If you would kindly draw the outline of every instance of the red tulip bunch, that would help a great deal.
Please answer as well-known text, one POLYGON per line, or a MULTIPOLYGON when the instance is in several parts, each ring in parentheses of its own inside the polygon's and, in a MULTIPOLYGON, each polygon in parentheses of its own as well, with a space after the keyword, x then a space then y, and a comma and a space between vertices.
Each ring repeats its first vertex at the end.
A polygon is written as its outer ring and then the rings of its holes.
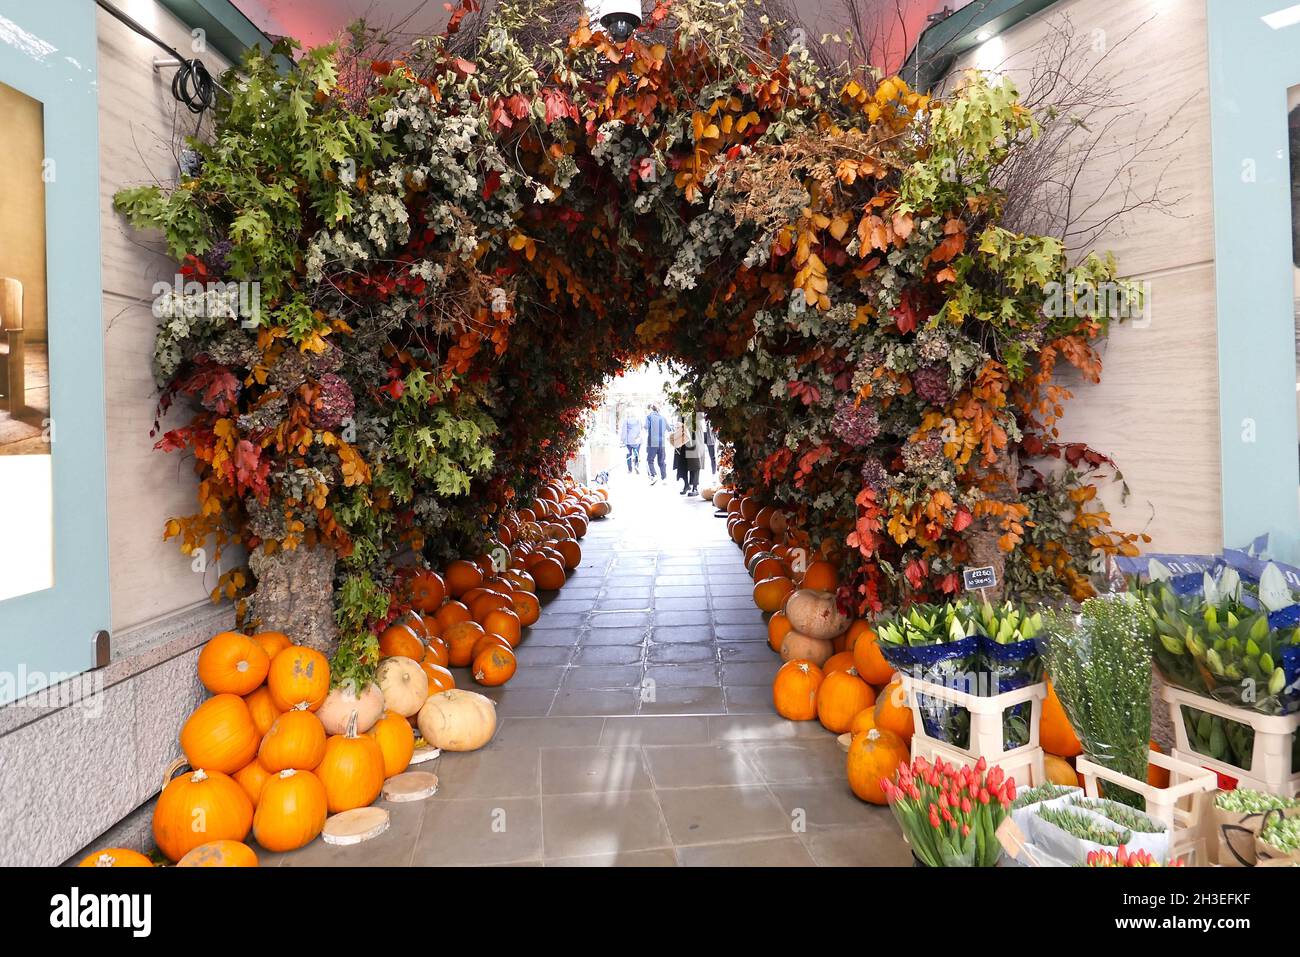
MULTIPOLYGON (((1085 864, 1089 867, 1164 867, 1159 860, 1145 850, 1128 851, 1125 845, 1120 845, 1115 853, 1105 850, 1095 850, 1088 852, 1085 864)), ((1171 862, 1168 866, 1175 867, 1185 866, 1185 861, 1180 858, 1171 862)))
POLYGON ((994 867, 1002 850, 994 833, 1008 813, 1015 796, 1015 782, 998 767, 989 769, 983 757, 973 766, 957 766, 938 759, 932 764, 920 756, 910 764, 901 764, 894 779, 881 779, 882 788, 916 857, 930 867, 971 866, 994 867))

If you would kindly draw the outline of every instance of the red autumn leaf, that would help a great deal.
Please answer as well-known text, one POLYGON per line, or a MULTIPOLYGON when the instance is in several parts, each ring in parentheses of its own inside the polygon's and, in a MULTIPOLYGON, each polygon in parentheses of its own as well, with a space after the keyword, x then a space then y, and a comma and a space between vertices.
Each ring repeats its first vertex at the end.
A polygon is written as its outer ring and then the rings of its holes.
POLYGON ((953 532, 961 532, 971 524, 973 517, 970 511, 963 506, 958 508, 954 517, 952 525, 953 532))
POLYGON ((927 564, 918 558, 908 563, 904 573, 907 580, 914 589, 919 589, 924 581, 927 571, 927 564))
POLYGON ((490 199, 499 187, 501 180, 501 176, 500 172, 496 170, 492 170, 486 178, 482 191, 482 197, 485 201, 490 199))

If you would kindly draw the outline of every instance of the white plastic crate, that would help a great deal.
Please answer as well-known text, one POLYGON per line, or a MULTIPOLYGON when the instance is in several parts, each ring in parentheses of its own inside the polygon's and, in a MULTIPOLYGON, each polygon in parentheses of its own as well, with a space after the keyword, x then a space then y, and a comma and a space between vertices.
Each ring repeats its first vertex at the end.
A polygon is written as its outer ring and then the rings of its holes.
POLYGON ((1042 704, 1046 697, 1046 684, 1038 683, 993 696, 981 697, 953 688, 901 675, 901 681, 914 717, 913 755, 932 760, 937 757, 956 764, 973 764, 982 756, 990 767, 998 767, 1020 787, 1034 786, 1045 782, 1042 747, 1038 744, 1042 704), (970 734, 968 747, 964 749, 929 735, 926 730, 917 698, 919 694, 964 707, 970 716, 970 734), (1029 740, 1025 745, 1004 751, 1003 716, 1006 708, 1030 701, 1029 740))
POLYGON ((1167 685, 1162 689, 1162 697, 1169 705, 1176 738, 1173 755, 1179 759, 1208 768, 1219 774, 1237 781, 1238 786, 1289 797, 1300 793, 1300 774, 1291 767, 1294 737, 1300 725, 1300 714, 1281 716, 1264 715, 1248 709, 1232 706, 1186 690, 1167 685), (1181 710, 1182 706, 1248 725, 1254 730, 1254 739, 1250 769, 1246 770, 1230 762, 1204 755, 1191 746, 1181 710))
POLYGON ((1114 783, 1143 797, 1147 815, 1167 823, 1173 833, 1173 857, 1188 857, 1191 864, 1204 863, 1204 843, 1199 827, 1200 814, 1206 813, 1206 804, 1218 787, 1215 773, 1193 763, 1152 750, 1148 754, 1149 763, 1168 771, 1170 775, 1169 788, 1159 788, 1098 764, 1081 755, 1076 760, 1076 772, 1083 778, 1085 793, 1094 798, 1104 796, 1097 785, 1100 780, 1114 783))

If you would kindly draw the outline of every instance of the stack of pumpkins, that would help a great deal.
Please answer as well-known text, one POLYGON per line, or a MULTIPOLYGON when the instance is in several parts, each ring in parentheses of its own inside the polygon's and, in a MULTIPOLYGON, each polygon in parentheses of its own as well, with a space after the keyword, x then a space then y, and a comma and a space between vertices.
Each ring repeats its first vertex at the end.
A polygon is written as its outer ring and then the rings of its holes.
POLYGON ((451 750, 473 750, 489 742, 496 728, 495 706, 489 699, 471 692, 451 690, 430 695, 423 671, 381 663, 377 682, 361 690, 341 686, 331 690, 329 661, 319 651, 295 645, 281 632, 265 632, 251 636, 226 631, 212 638, 199 653, 199 679, 212 694, 183 724, 179 743, 189 770, 166 782, 155 809, 152 830, 159 850, 170 860, 197 866, 243 866, 257 863, 253 851, 242 843, 251 831, 260 846, 273 852, 301 848, 319 835, 329 815, 370 805, 379 797, 386 779, 407 770, 416 744, 413 722, 429 743, 451 750))
POLYGON ((773 703, 778 714, 790 720, 818 720, 835 735, 851 735, 847 763, 848 783, 856 796, 871 803, 886 803, 878 780, 892 775, 900 762, 908 761, 914 720, 899 682, 878 648, 877 635, 867 620, 849 618, 840 609, 836 594, 840 585, 835 565, 821 558, 810 561, 806 538, 794 528, 791 517, 777 506, 761 505, 753 495, 740 495, 728 488, 714 492, 712 502, 727 515, 729 535, 743 550, 747 569, 754 581, 753 600, 767 618, 769 646, 784 660, 773 682, 773 703))

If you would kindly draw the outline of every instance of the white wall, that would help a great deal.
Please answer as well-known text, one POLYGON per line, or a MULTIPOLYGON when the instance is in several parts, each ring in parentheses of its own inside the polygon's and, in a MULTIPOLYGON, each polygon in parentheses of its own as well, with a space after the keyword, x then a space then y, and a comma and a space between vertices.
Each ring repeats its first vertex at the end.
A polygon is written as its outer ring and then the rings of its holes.
MULTIPOLYGON (((162 542, 165 520, 197 511, 196 483, 191 460, 154 450, 151 435, 158 395, 150 372, 155 324, 150 308, 153 283, 172 280, 177 266, 159 251, 165 248, 158 237, 135 232, 112 208, 112 196, 121 188, 153 182, 171 186, 176 180, 175 151, 196 126, 196 118, 170 96, 172 69, 152 70, 153 58, 166 58, 166 53, 103 11, 97 9, 99 46, 99 110, 103 316, 105 342, 111 602, 114 634, 207 600, 219 572, 212 566, 204 576, 194 572, 174 541, 162 542)), ((192 55, 190 30, 152 0, 135 0, 124 7, 131 16, 188 57, 192 55)), ((215 77, 229 65, 216 53, 199 53, 215 77)), ((183 423, 184 414, 170 416, 170 428, 183 423)))
MULTIPOLYGON (((1206 20, 1204 0, 1069 0, 1057 3, 972 52, 961 65, 1007 70, 1022 87, 1038 45, 1062 16, 1068 16, 1081 45, 1063 69, 1078 71, 1094 64, 1116 71, 1121 97, 1132 104, 1107 135, 1106 145, 1124 145, 1168 123, 1163 149, 1132 169, 1134 195, 1147 195, 1158 176, 1175 203, 1171 216, 1151 208, 1138 210, 1106 231, 1096 247, 1113 251, 1123 275, 1152 281, 1150 327, 1116 326, 1104 348, 1101 384, 1066 379, 1076 395, 1061 424, 1062 439, 1084 442, 1115 457, 1132 491, 1127 505, 1122 505, 1117 484, 1102 490, 1120 529, 1149 532, 1154 540, 1147 550, 1209 552, 1222 547, 1221 471, 1206 20)), ((1086 163, 1078 187, 1084 203, 1104 193, 1118 165, 1111 156, 1086 163)))

